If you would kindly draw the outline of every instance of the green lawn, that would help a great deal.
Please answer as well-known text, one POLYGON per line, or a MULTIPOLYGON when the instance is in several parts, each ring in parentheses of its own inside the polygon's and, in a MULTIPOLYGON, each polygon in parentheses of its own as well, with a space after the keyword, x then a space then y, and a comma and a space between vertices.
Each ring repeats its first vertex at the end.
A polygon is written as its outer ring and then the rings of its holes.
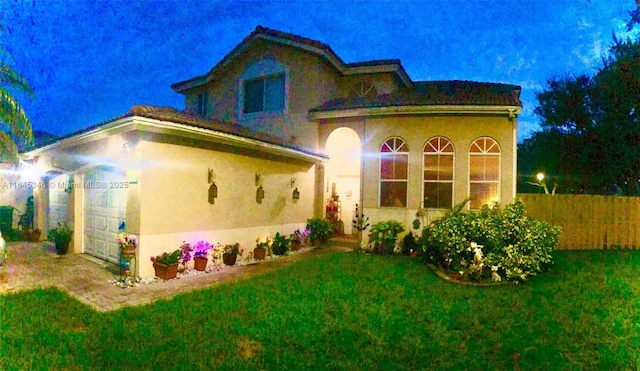
POLYGON ((378 369, 382 370, 401 369, 577 369, 635 369, 640 366, 640 252, 555 252, 556 263, 552 271, 523 285, 482 288, 462 286, 442 281, 418 261, 399 256, 375 256, 351 253, 333 253, 302 261, 266 275, 176 297, 172 300, 104 314, 95 312, 58 290, 50 289, 0 296, 0 369, 290 369, 378 369))

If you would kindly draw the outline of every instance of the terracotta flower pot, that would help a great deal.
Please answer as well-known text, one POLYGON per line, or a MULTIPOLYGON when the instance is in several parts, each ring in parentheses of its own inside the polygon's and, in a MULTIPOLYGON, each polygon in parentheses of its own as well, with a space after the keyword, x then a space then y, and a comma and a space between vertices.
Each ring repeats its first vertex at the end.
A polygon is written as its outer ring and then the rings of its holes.
POLYGON ((122 246, 121 249, 121 255, 123 258, 130 257, 134 255, 135 255, 135 251, 137 247, 136 245, 128 245, 126 246, 122 246))
POLYGON ((205 257, 198 256, 194 257, 194 269, 198 271, 205 271, 208 262, 208 258, 206 257, 205 257))
POLYGON ((264 260, 266 255, 266 249, 264 248, 255 248, 253 254, 254 259, 257 260, 264 260))
POLYGON ((159 263, 158 264, 157 262, 153 264, 155 271, 156 276, 162 279, 167 280, 175 278, 177 275, 177 269, 178 265, 177 263, 169 266, 159 263))
POLYGON ((315 247, 316 247, 320 245, 320 240, 318 239, 313 239, 311 245, 315 247))
POLYGON ((40 241, 41 231, 39 230, 35 230, 30 233, 29 234, 27 240, 31 242, 38 242, 40 241))
POLYGON ((291 241, 291 248, 293 251, 297 251, 300 250, 301 246, 301 242, 299 241, 291 241))
POLYGON ((231 266, 235 265, 237 257, 237 254, 225 253, 223 255, 223 261, 225 265, 231 266))

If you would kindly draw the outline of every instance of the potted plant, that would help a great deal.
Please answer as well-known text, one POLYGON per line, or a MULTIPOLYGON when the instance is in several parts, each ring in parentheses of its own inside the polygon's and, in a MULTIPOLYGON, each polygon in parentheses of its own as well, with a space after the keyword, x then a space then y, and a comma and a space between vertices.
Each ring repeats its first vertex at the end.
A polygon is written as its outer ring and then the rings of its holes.
POLYGON ((191 259, 193 255, 193 246, 185 241, 184 240, 179 249, 180 253, 179 261, 180 263, 180 271, 182 271, 186 269, 188 263, 191 259))
POLYGON ((213 247, 213 245, 205 241, 199 241, 194 247, 194 269, 200 271, 205 271, 208 261, 207 255, 213 247))
POLYGON ((137 236, 133 235, 123 232, 122 232, 117 235, 116 239, 121 251, 121 256, 125 256, 134 254, 138 243, 137 236))
POLYGON ((73 236, 73 232, 66 223, 62 223, 58 222, 57 226, 49 231, 47 237, 48 240, 54 242, 55 248, 56 253, 60 255, 64 255, 68 252, 68 248, 73 236))
POLYGON ((276 234, 272 245, 273 253, 277 255, 286 255, 289 250, 290 240, 289 238, 283 235, 282 234, 281 236, 279 232, 276 234))
POLYGON ((178 264, 180 257, 181 250, 178 249, 171 253, 166 253, 166 252, 159 256, 151 257, 155 271, 156 276, 162 279, 166 280, 171 279, 176 277, 178 264))
POLYGON ((231 266, 235 265, 237 258, 238 254, 242 254, 244 250, 240 247, 239 243, 234 243, 236 244, 229 244, 225 245, 224 250, 223 257, 223 261, 225 265, 231 266))
POLYGON ((40 239, 42 231, 39 229, 32 229, 30 228, 25 231, 24 230, 23 239, 29 242, 36 242, 40 241, 40 239))
POLYGON ((264 260, 266 256, 266 253, 269 247, 270 238, 267 238, 265 242, 261 242, 260 238, 256 238, 256 247, 253 252, 253 256, 255 260, 264 260))
POLYGON ((317 217, 318 218, 307 219, 307 227, 310 231, 309 234, 309 238, 314 246, 316 246, 322 243, 326 242, 333 232, 333 226, 329 220, 324 219, 317 217))
POLYGON ((305 239, 304 232, 301 232, 299 229, 295 231, 289 236, 291 244, 291 250, 296 251, 300 250, 301 247, 304 239, 305 239))

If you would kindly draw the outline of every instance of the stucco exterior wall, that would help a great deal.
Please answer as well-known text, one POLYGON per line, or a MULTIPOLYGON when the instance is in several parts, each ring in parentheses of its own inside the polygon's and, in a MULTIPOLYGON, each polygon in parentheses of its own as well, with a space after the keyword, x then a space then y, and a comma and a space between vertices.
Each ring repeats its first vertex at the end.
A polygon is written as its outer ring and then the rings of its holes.
MULTIPOLYGON (((339 127, 349 127, 356 131, 362 139, 362 201, 364 212, 373 223, 383 220, 394 219, 402 222, 408 230, 421 203, 423 182, 422 160, 424 144, 433 136, 444 136, 453 142, 455 152, 454 167, 454 205, 464 200, 469 194, 469 147, 475 139, 485 136, 491 137, 499 143, 501 152, 500 171, 500 203, 512 203, 515 196, 515 170, 516 143, 515 128, 517 124, 515 119, 510 119, 506 116, 472 115, 424 115, 422 116, 400 116, 372 117, 356 119, 328 120, 320 125, 320 140, 324 142, 332 131, 339 127), (379 180, 379 150, 383 142, 390 137, 401 137, 409 147, 408 197, 407 208, 378 208, 379 180)), ((440 214, 440 210, 430 210, 430 217, 433 218, 440 214)))
POLYGON ((140 277, 150 277, 154 275, 150 257, 168 251, 174 251, 184 241, 195 243, 200 240, 224 244, 239 242, 245 251, 245 256, 254 249, 256 237, 265 238, 276 233, 291 233, 298 228, 304 228, 307 219, 313 216, 315 169, 314 165, 304 162, 273 158, 263 153, 253 153, 216 145, 208 148, 197 148, 171 143, 152 141, 143 141, 138 144, 144 163, 141 173, 139 198, 140 212, 140 277), (208 202, 208 169, 214 170, 218 194, 213 205, 208 202), (256 172, 262 175, 265 197, 260 204, 256 202, 256 172), (295 178, 300 194, 300 200, 292 200, 291 178, 295 178))
POLYGON ((207 111, 209 116, 238 123, 252 129, 265 132, 289 140, 295 135, 295 143, 301 148, 313 151, 317 151, 317 124, 308 120, 308 109, 320 105, 331 97, 337 96, 339 74, 335 69, 314 55, 288 46, 259 40, 251 44, 227 66, 224 72, 215 80, 203 87, 198 87, 187 93, 186 104, 188 109, 193 109, 193 97, 205 91, 209 93, 209 105, 207 111), (238 113, 239 103, 240 76, 255 62, 265 58, 272 59, 287 67, 286 104, 287 108, 285 114, 273 114, 269 113, 254 115, 248 120, 238 113))

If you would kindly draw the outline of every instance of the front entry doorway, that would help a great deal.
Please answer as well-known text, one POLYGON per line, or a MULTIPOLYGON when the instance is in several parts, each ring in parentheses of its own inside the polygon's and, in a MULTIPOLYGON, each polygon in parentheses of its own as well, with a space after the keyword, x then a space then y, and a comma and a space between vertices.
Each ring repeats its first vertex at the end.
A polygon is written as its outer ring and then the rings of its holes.
POLYGON ((338 128, 329 135, 326 144, 326 153, 330 158, 326 167, 325 200, 325 209, 329 216, 336 207, 334 217, 340 221, 345 234, 357 234, 357 230, 352 227, 352 223, 355 213, 356 204, 360 204, 360 190, 361 142, 359 136, 352 128, 338 128))

